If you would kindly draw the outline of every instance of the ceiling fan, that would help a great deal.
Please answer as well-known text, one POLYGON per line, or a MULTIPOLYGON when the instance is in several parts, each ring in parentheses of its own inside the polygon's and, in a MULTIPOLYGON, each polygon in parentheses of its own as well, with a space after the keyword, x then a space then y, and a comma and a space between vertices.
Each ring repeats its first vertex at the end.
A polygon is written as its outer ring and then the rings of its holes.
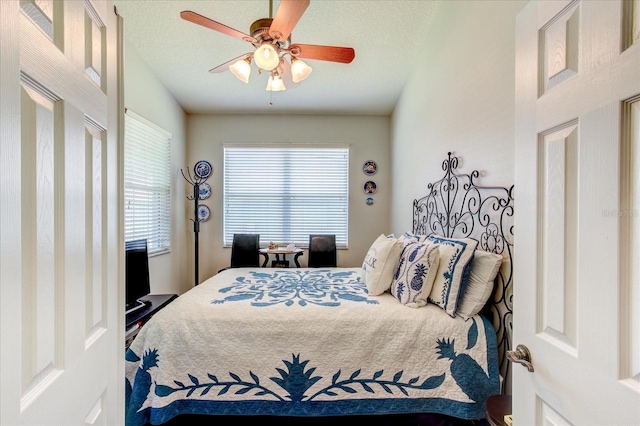
POLYGON ((247 34, 201 15, 192 11, 182 11, 180 15, 182 19, 242 40, 252 44, 255 50, 241 55, 209 70, 212 74, 229 70, 241 81, 248 83, 251 67, 251 60, 255 61, 260 74, 263 70, 271 73, 266 87, 268 91, 276 91, 285 90, 286 86, 294 87, 301 81, 308 77, 312 70, 302 59, 318 60, 342 63, 351 63, 355 56, 354 48, 344 47, 291 43, 291 32, 309 5, 310 0, 281 0, 276 15, 272 18, 273 0, 269 0, 269 18, 258 19, 251 24, 249 34, 247 34), (288 55, 289 61, 285 59, 288 55))

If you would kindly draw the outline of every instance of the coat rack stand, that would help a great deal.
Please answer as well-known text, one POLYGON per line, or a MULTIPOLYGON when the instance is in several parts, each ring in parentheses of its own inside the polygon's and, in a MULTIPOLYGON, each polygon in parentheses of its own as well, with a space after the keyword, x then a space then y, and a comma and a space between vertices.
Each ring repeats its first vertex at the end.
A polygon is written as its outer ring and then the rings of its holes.
POLYGON ((193 222, 194 238, 194 256, 195 268, 194 279, 194 286, 199 285, 199 235, 201 218, 198 211, 199 205, 198 203, 200 199, 200 187, 207 179, 209 175, 203 176, 194 171, 193 176, 187 166, 187 170, 186 174, 181 168, 181 173, 184 179, 193 187, 193 191, 192 195, 187 195, 186 198, 194 201, 193 219, 189 219, 193 222))

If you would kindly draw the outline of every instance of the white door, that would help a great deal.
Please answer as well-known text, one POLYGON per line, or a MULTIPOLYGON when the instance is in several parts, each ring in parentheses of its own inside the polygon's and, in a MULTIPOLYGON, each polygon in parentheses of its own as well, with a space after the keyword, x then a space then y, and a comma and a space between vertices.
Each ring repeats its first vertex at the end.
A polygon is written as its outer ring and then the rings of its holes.
POLYGON ((530 350, 534 372, 513 364, 513 425, 640 425, 640 185, 640 31, 640 4, 638 0, 531 1, 517 17, 516 38, 516 113, 515 152, 516 246, 519 254, 514 261, 514 345, 523 344, 530 350))
POLYGON ((0 275, 1 355, 0 425, 72 425, 91 424, 114 425, 123 423, 124 382, 123 377, 124 336, 121 267, 122 234, 119 168, 118 107, 118 20, 110 1, 44 0, 0 0, 0 275))

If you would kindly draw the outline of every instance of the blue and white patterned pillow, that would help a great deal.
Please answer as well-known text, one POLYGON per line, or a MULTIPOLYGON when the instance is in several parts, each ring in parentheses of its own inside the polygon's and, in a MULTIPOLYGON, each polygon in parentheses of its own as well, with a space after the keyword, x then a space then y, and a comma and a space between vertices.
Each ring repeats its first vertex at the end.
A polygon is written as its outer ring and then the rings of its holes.
POLYGON ((404 245, 411 243, 419 242, 420 243, 425 242, 427 238, 427 235, 418 234, 414 234, 409 232, 404 232, 399 238, 398 236, 398 240, 404 245))
POLYGON ((416 308, 426 305, 428 297, 431 291, 438 268, 439 260, 439 250, 438 245, 427 242, 423 243, 413 242, 408 242, 403 248, 395 275, 394 276, 390 291, 392 295, 405 305, 416 308))
POLYGON ((471 271, 474 253, 478 243, 476 240, 466 238, 460 239, 448 238, 435 235, 429 235, 426 240, 439 245, 439 265, 433 287, 428 298, 429 301, 439 306, 452 317, 454 317, 458 306, 462 299, 471 271))

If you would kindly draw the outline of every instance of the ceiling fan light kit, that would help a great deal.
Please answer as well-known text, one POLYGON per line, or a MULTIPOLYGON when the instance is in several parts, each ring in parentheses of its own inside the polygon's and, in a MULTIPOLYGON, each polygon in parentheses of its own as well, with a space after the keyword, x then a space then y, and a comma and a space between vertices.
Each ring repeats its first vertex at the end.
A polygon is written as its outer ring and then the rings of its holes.
POLYGON ((248 83, 251 70, 250 63, 252 58, 248 58, 239 60, 229 67, 229 70, 240 80, 246 83, 248 83))
POLYGON ((291 66, 292 80, 295 84, 307 78, 312 71, 311 67, 301 60, 296 58, 297 57, 292 57, 291 66))
MULTIPOLYGON (((351 63, 355 56, 354 49, 345 47, 299 44, 291 44, 291 32, 309 5, 310 0, 282 0, 274 17, 258 19, 251 24, 249 35, 191 11, 180 12, 181 18, 191 22, 252 44, 256 50, 251 53, 247 53, 211 69, 210 72, 217 73, 229 70, 241 81, 248 83, 251 70, 251 60, 254 60, 259 72, 263 71, 270 71, 267 87, 267 91, 277 91, 286 90, 285 83, 293 87, 308 77, 313 69, 299 58, 345 63, 351 63), (289 55, 289 62, 285 59, 289 55)), ((274 0, 270 0, 270 17, 274 0)))
POLYGON ((280 58, 278 53, 272 44, 265 41, 255 52, 253 56, 255 62, 258 67, 266 71, 271 71, 275 69, 280 63, 280 58))
POLYGON ((266 90, 269 91, 281 91, 286 90, 283 80, 278 74, 274 72, 269 78, 266 90))

